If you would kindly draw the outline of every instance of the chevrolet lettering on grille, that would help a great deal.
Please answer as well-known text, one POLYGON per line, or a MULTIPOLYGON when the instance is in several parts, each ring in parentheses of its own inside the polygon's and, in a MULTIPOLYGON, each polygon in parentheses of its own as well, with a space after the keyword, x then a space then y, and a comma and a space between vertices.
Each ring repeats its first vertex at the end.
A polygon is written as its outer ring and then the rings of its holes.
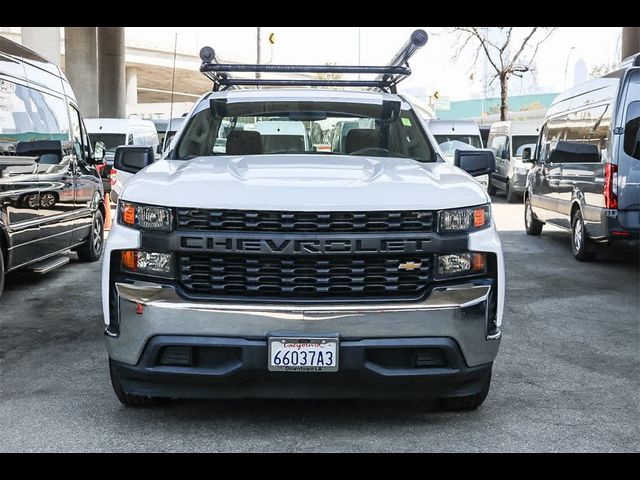
POLYGON ((342 239, 338 238, 316 239, 289 239, 285 238, 275 239, 253 238, 245 238, 218 236, 197 237, 193 236, 182 236, 181 241, 182 250, 207 251, 221 253, 247 253, 273 255, 283 255, 352 254, 407 253, 422 253, 428 251, 429 238, 413 239, 381 239, 377 238, 357 239, 342 239))

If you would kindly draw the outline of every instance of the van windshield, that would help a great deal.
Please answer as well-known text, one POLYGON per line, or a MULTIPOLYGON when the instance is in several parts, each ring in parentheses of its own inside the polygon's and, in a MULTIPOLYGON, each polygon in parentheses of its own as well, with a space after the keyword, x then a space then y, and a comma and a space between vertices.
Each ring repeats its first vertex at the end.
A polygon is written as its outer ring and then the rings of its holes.
POLYGON ((512 135, 512 150, 515 156, 521 156, 523 150, 525 146, 531 146, 527 144, 537 144, 538 136, 536 135, 512 135))
MULTIPOLYGON (((472 147, 477 148, 482 148, 480 135, 471 135, 447 134, 445 135, 434 135, 434 137, 440 146, 442 147, 443 144, 451 142, 455 142, 459 145, 460 144, 456 142, 464 143, 472 147)), ((460 148, 458 145, 456 148, 460 148)))
POLYGON ((90 139, 95 149, 95 143, 99 141, 103 142, 105 145, 105 150, 111 153, 115 153, 116 148, 123 145, 126 145, 126 134, 96 133, 89 133, 90 139))
POLYGON ((436 157, 418 120, 411 110, 400 110, 399 115, 384 119, 382 105, 335 102, 315 102, 276 101, 238 104, 228 104, 227 116, 217 116, 208 108, 197 113, 190 120, 177 146, 174 158, 187 159, 203 156, 222 155, 300 154, 338 154, 409 158, 424 162, 435 161, 436 157))

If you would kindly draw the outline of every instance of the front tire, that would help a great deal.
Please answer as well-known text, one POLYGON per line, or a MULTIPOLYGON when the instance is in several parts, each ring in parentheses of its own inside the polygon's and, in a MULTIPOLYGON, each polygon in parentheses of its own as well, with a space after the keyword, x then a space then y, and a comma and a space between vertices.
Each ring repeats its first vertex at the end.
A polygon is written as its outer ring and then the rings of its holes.
POLYGON ((582 215, 580 209, 576 209, 572 215, 571 230, 571 234, 572 252, 575 258, 579 261, 589 261, 593 259, 597 253, 587 235, 582 215))
POLYGON ((481 391, 476 394, 464 396, 440 398, 438 401, 439 406, 444 410, 451 411, 471 411, 475 410, 482 405, 488 394, 490 388, 491 376, 491 371, 489 371, 481 391))
POLYGON ((537 236, 541 234, 542 230, 544 224, 534 216, 530 200, 528 196, 525 199, 525 208, 524 212, 525 222, 525 229, 527 234, 530 235, 537 236))
POLYGON ((495 196, 497 192, 496 187, 492 185, 491 181, 491 177, 490 174, 488 178, 487 189, 487 193, 491 196, 495 196))
POLYGON ((109 366, 111 383, 115 394, 119 401, 124 405, 131 407, 152 407, 158 404, 158 399, 154 397, 127 394, 123 389, 120 377, 110 357, 109 360, 109 366))
POLYGON ((91 232, 87 241, 79 247, 76 250, 79 260, 83 262, 94 262, 100 259, 102 255, 104 244, 104 219, 101 211, 96 209, 92 221, 91 232))
POLYGON ((519 196, 517 193, 513 192, 510 179, 507 179, 507 180, 505 188, 505 195, 507 203, 515 203, 519 200, 519 196))

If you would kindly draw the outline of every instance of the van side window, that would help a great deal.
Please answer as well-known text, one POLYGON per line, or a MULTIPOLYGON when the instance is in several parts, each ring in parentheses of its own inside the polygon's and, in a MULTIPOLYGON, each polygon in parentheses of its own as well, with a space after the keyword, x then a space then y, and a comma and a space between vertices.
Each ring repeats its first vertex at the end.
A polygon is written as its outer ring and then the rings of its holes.
POLYGON ((503 156, 504 152, 507 147, 507 138, 504 134, 493 138, 490 145, 490 148, 494 153, 496 157, 504 158, 503 156))
POLYGON ((624 133, 624 150, 626 154, 636 159, 640 159, 640 101, 635 101, 630 103, 627 109, 626 118, 626 123, 624 133))
POLYGON ((567 122, 566 134, 564 140, 568 142, 596 145, 600 153, 607 148, 607 140, 611 118, 610 105, 600 105, 593 107, 569 113, 566 118, 567 122))
POLYGON ((63 142, 63 146, 68 148, 69 126, 68 118, 65 111, 65 104, 63 99, 0 78, 0 154, 10 154, 15 152, 15 147, 18 142, 29 142, 41 140, 59 140, 63 142))
POLYGON ((82 131, 80 114, 76 108, 69 104, 69 112, 71 120, 71 129, 73 148, 74 152, 78 159, 85 159, 85 150, 83 144, 83 133, 82 131))

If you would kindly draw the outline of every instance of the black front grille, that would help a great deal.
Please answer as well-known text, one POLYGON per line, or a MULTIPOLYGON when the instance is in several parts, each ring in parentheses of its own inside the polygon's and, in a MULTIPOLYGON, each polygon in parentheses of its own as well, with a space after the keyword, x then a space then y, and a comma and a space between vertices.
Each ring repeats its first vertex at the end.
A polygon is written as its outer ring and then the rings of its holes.
POLYGON ((182 230, 194 230, 268 232, 428 232, 433 231, 433 211, 379 211, 357 212, 327 212, 224 210, 178 209, 177 214, 178 228, 182 230))
POLYGON ((352 297, 362 298, 371 297, 398 297, 415 298, 423 293, 431 276, 431 256, 375 256, 333 257, 329 256, 315 257, 253 257, 199 254, 179 256, 179 281, 186 291, 198 294, 215 295, 233 295, 303 299, 333 298, 337 300, 352 297))

